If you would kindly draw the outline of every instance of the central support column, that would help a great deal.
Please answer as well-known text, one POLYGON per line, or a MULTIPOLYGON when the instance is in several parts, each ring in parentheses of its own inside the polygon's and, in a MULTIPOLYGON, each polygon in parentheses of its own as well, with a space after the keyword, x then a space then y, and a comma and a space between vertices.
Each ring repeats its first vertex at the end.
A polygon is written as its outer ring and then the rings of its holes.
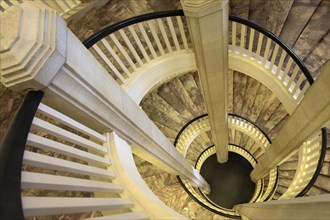
POLYGON ((227 147, 228 143, 227 106, 227 83, 228 61, 228 0, 181 0, 182 7, 187 18, 194 49, 197 66, 202 86, 202 89, 211 126, 212 140, 216 147, 217 161, 224 164, 228 159, 228 151, 227 147))

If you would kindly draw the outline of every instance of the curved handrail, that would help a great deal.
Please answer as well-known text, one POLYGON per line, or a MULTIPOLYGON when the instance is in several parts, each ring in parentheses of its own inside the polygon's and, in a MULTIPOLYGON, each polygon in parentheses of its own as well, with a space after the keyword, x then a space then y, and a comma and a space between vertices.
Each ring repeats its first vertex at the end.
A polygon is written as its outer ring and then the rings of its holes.
POLYGON ((21 196, 21 169, 25 147, 25 146, 31 125, 36 112, 43 96, 43 92, 39 91, 29 91, 15 116, 1 145, 0 150, 0 209, 1 217, 5 219, 24 219, 21 196))
POLYGON ((246 25, 246 26, 251 27, 260 32, 271 39, 282 47, 292 58, 298 65, 300 67, 302 71, 311 86, 313 84, 314 80, 312 76, 306 66, 300 58, 284 41, 268 30, 262 26, 252 21, 236 16, 231 15, 229 15, 229 20, 246 25))
POLYGON ((241 219, 241 217, 237 215, 232 215, 218 211, 209 206, 208 206, 195 197, 186 187, 182 180, 180 176, 177 176, 178 181, 181 186, 192 199, 203 207, 212 212, 226 217, 237 219, 241 219))
POLYGON ((305 188, 295 197, 301 197, 305 195, 311 188, 314 184, 316 180, 319 175, 323 165, 325 156, 326 155, 327 143, 327 134, 326 129, 325 127, 321 129, 322 141, 322 146, 320 156, 319 158, 317 167, 312 178, 305 188))
POLYGON ((257 159, 247 150, 244 148, 236 144, 230 143, 227 145, 231 145, 236 147, 239 148, 245 152, 250 156, 251 156, 251 157, 257 165, 258 162, 257 159))
MULTIPOLYGON (((167 11, 162 11, 145 14, 136 16, 122 21, 107 27, 96 33, 91 36, 82 42, 87 48, 89 48, 98 41, 110 34, 120 29, 128 26, 134 24, 144 21, 165 17, 172 16, 184 16, 183 10, 171 10, 167 11)), ((314 80, 312 76, 306 66, 299 57, 284 41, 268 30, 262 26, 256 23, 243 18, 237 16, 229 15, 229 20, 237 22, 253 28, 271 39, 282 47, 292 58, 298 65, 301 69, 307 80, 308 80, 309 84, 313 84, 314 80)))
MULTIPOLYGON (((240 155, 246 159, 251 165, 253 168, 258 163, 255 157, 248 151, 242 147, 238 145, 229 143, 228 146, 228 151, 230 151, 240 155), (244 152, 243 154, 239 152, 239 150, 244 152), (238 151, 234 149, 237 148, 239 149, 238 151), (248 156, 244 155, 245 152, 248 156)), ((208 157, 204 159, 201 157, 206 157, 204 156, 208 151, 213 152, 211 151, 212 147, 214 150, 214 145, 213 145, 209 147, 202 152, 197 159, 195 165, 195 169, 198 171, 200 171, 202 165, 208 157)), ((259 197, 260 197, 262 192, 263 180, 259 180, 261 181, 258 181, 257 185, 261 185, 260 190, 257 190, 257 187, 256 190, 257 194, 254 193, 254 195, 252 199, 251 198, 251 202, 256 202, 259 197)), ((202 193, 203 195, 205 194, 203 193, 202 193)))
POLYGON ((198 120, 204 117, 207 117, 208 116, 207 112, 206 114, 203 114, 194 118, 186 123, 180 130, 177 135, 174 141, 174 144, 172 145, 176 146, 176 145, 178 141, 178 140, 183 132, 189 125, 198 120))
MULTIPOLYGON (((207 113, 196 117, 189 121, 181 128, 176 137, 174 141, 174 146, 176 146, 179 139, 181 135, 188 126, 194 122, 200 119, 208 116, 208 114, 207 113)), ((259 126, 254 122, 249 119, 244 117, 237 114, 232 113, 228 113, 228 116, 232 116, 240 118, 250 123, 258 129, 266 138, 270 144, 272 143, 271 139, 269 137, 265 131, 264 132, 260 126, 259 126)))
MULTIPOLYGON (((92 53, 127 92, 128 92, 135 102, 139 103, 148 90, 164 80, 177 75, 196 68, 196 65, 193 58, 193 51, 187 40, 181 18, 178 22, 180 33, 176 34, 170 17, 184 17, 183 10, 173 10, 171 11, 163 11, 146 14, 130 18, 105 28, 87 39, 83 42, 87 48, 91 48, 92 53), (146 25, 142 24, 145 20, 147 22, 156 19, 160 30, 156 30, 151 23, 146 25), (159 72, 154 70, 156 58, 160 63, 158 65, 164 65, 164 70, 159 72), (172 58, 182 59, 179 66, 177 63, 175 70, 171 68, 172 58), (165 18, 170 20, 171 25, 164 25, 160 18, 165 18), (165 45, 160 44, 158 36, 164 38, 165 45), (121 40, 118 40, 115 33, 121 34, 121 40), (152 45, 151 38, 155 38, 156 45, 152 45), (133 38, 137 45, 132 44, 129 38, 133 38), (157 75, 151 82, 146 79, 157 75), (150 35, 146 32, 145 28, 152 30, 150 35), (178 41, 177 37, 182 38, 182 42, 178 41), (142 84, 146 86, 134 86, 142 84), (151 51, 145 50, 148 47, 151 51), (128 31, 123 31, 126 27, 128 31), (166 31, 167 27, 171 31, 166 31), (147 46, 143 46, 146 42, 147 46), (173 52, 171 56, 168 55, 173 52)), ((262 36, 266 36, 268 46, 268 40, 276 43, 271 63, 267 57, 262 65, 256 65, 249 59, 244 58, 246 54, 242 54, 242 57, 238 56, 232 56, 232 68, 236 68, 240 71, 259 80, 272 90, 279 98, 285 107, 287 111, 291 114, 314 80, 306 67, 297 54, 279 38, 269 31, 256 23, 234 16, 229 16, 229 20, 234 23, 238 23, 257 32, 262 36), (272 73, 273 68, 277 68, 275 75, 271 74, 266 74, 264 78, 256 74, 249 75, 237 66, 242 61, 247 62, 249 68, 255 68, 254 73, 272 73), (276 57, 278 49, 283 50, 281 57, 280 65, 276 67, 277 59, 276 57), (291 65, 282 70, 284 58, 290 58, 289 63, 291 65), (288 73, 290 66, 296 66, 293 70, 292 74, 288 73), (276 84, 268 83, 271 80, 275 80, 276 84), (272 68, 268 67, 269 62, 272 68), (283 88, 278 90, 277 87, 283 88)), ((241 49, 247 50, 241 44, 241 49)), ((253 52, 249 50, 249 54, 253 52)))
POLYGON ((194 167, 196 170, 197 164, 203 154, 207 151, 213 147, 214 147, 214 144, 210 146, 203 150, 200 154, 196 160, 194 167))
POLYGON ((262 133, 266 138, 271 145, 272 142, 268 135, 267 134, 261 127, 251 120, 245 117, 241 116, 237 114, 232 113, 228 113, 228 116, 233 116, 241 118, 247 121, 253 125, 257 128, 258 128, 259 131, 262 132, 262 133))
POLYGON ((256 190, 254 194, 252 199, 251 199, 250 203, 254 203, 258 201, 258 200, 262 195, 263 190, 264 186, 264 182, 263 178, 259 180, 256 185, 257 185, 256 190), (255 193, 258 192, 257 194, 255 193))
MULTIPOLYGON (((227 145, 232 145, 243 150, 244 151, 253 159, 256 164, 258 163, 258 162, 254 156, 248 151, 242 147, 238 145, 230 143, 227 145)), ((213 147, 215 146, 213 145, 211 145, 211 146, 202 151, 198 158, 197 158, 194 166, 197 170, 197 164, 203 154, 208 150, 213 147)))
MULTIPOLYGON (((231 214, 221 212, 209 206, 198 199, 187 187, 183 182, 179 175, 177 178, 178 179, 180 184, 183 188, 188 194, 192 199, 201 205, 205 208, 215 213, 219 214, 223 216, 240 219, 240 217, 236 215, 229 215, 231 214)), ((198 159, 197 159, 194 167, 198 170, 197 168, 197 164, 200 159, 204 153, 210 150, 210 149, 215 146, 213 145, 204 150, 199 156, 198 159)), ((209 202, 218 209, 220 209, 229 211, 219 206, 214 204, 200 191, 202 196, 209 202)), ((248 151, 243 148, 239 146, 234 144, 229 144, 243 150, 250 155, 253 160, 257 163, 257 161, 248 151)), ((261 190, 258 190, 257 194, 258 193, 253 202, 255 202, 256 199, 258 199, 261 193, 261 190)), ((258 183, 261 184, 262 184, 262 182, 258 183)))
POLYGON ((112 33, 118 30, 131 25, 134 24, 145 21, 149 20, 154 19, 171 16, 184 16, 183 10, 169 10, 167 11, 162 11, 145 14, 136 16, 122 21, 107 27, 103 29, 97 33, 94 34, 85 40, 84 39, 83 44, 87 47, 85 48, 89 48, 94 44, 103 38, 112 33))
POLYGON ((277 166, 276 168, 277 170, 275 182, 274 186, 272 190, 269 194, 264 201, 268 201, 272 196, 274 194, 278 184, 279 176, 279 167, 277 166))

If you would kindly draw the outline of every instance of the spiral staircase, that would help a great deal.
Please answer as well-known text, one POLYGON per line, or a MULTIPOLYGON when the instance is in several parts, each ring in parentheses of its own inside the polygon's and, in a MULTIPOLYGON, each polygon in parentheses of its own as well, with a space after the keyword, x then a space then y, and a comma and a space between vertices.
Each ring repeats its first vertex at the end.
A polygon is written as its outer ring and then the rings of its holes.
MULTIPOLYGON (((179 12, 173 11, 169 15, 152 18, 157 20, 142 19, 141 23, 127 24, 123 22, 113 26, 110 33, 108 27, 102 37, 96 40, 87 39, 84 43, 95 57, 109 73, 127 92, 140 107, 192 166, 201 168, 198 162, 202 156, 212 145, 211 135, 199 78, 195 66, 184 66, 185 71, 159 73, 162 80, 157 83, 152 82, 148 84, 143 81, 143 74, 148 75, 157 69, 158 65, 170 62, 175 58, 184 60, 193 57, 192 45, 185 19, 179 12), (136 88, 139 83, 146 83, 147 87, 140 91, 136 88), (189 139, 189 144, 184 145, 185 138, 189 139)), ((293 65, 288 67, 283 65, 285 60, 294 63, 280 46, 273 42, 269 43, 264 40, 259 49, 248 44, 252 32, 250 27, 245 28, 237 21, 231 21, 230 26, 229 45, 237 45, 237 52, 231 47, 229 53, 233 54, 229 61, 236 54, 255 53, 268 59, 262 65, 283 66, 283 72, 274 70, 275 77, 285 85, 292 95, 293 105, 276 94, 276 90, 268 87, 253 75, 238 71, 234 64, 230 65, 228 80, 228 111, 229 145, 241 147, 242 151, 234 146, 232 151, 250 159, 250 164, 259 159, 290 117, 294 105, 300 102, 308 88, 308 79, 304 76, 302 68, 293 65)), ((24 189, 30 189, 29 184, 34 186, 47 184, 34 183, 33 179, 45 181, 42 176, 29 176, 28 171, 55 174, 50 169, 59 170, 63 176, 74 171, 55 165, 62 162, 56 160, 47 162, 41 155, 72 161, 66 156, 79 157, 72 160, 87 166, 75 168, 76 178, 91 179, 96 186, 92 189, 83 183, 77 184, 87 193, 79 192, 70 194, 65 193, 64 197, 92 197, 87 192, 94 192, 94 196, 103 191, 114 195, 129 191, 128 187, 123 187, 115 177, 120 168, 116 167, 106 172, 109 163, 101 157, 107 153, 101 148, 107 138, 116 143, 116 136, 100 135, 79 124, 67 123, 70 119, 57 113, 42 104, 36 116, 44 121, 35 119, 32 123, 32 127, 23 161, 24 189), (90 155, 67 151, 48 146, 37 136, 67 144, 67 138, 81 149, 87 151, 90 155), (57 135, 56 129, 52 130, 49 122, 93 142, 73 138, 69 135, 57 135), (37 153, 43 162, 37 161, 37 153), (86 168, 91 165, 100 169, 86 168), (33 166, 41 167, 34 171, 33 166), (107 178, 115 180, 108 182, 107 178)), ((326 49, 329 39, 329 26, 326 20, 329 16, 329 1, 316 1, 303 4, 298 1, 269 2, 255 1, 230 1, 231 14, 246 18, 262 25, 287 42, 305 63, 315 79, 323 66, 330 57, 326 49), (309 9, 303 14, 299 14, 299 23, 296 14, 305 7, 309 9), (261 13, 269 12, 266 19, 262 19, 261 13)), ((235 210, 222 208, 208 200, 206 195, 184 179, 164 171, 141 158, 134 155, 135 164, 144 181, 156 196, 168 206, 177 212, 191 219, 211 219, 240 218, 235 210)), ((304 155, 303 148, 307 146, 312 148, 312 158, 317 162, 313 164, 315 170, 320 158, 324 157, 324 161, 321 165, 320 172, 312 186, 304 194, 310 196, 330 193, 329 182, 329 136, 329 132, 322 130, 305 142, 301 149, 291 155, 258 183, 251 201, 263 201, 291 198, 292 186, 297 180, 304 155)), ((135 212, 132 201, 124 200, 116 201, 121 204, 121 210, 110 212, 114 219, 147 219, 147 214, 135 212), (128 209, 134 210, 133 215, 123 215, 120 213, 129 213, 128 209)), ((55 186, 43 189, 23 190, 23 206, 29 202, 29 196, 50 196, 57 195, 53 190, 60 190, 55 186)), ((79 215, 73 215, 74 219, 106 215, 96 208, 95 212, 79 215)), ((87 203, 81 208, 77 208, 72 212, 79 212, 83 209, 93 211, 92 203, 87 203)), ((111 159, 123 162, 122 156, 114 150, 109 150, 115 156, 111 159)), ((101 9, 111 11, 123 5, 111 5, 111 0, 108 5, 101 9)), ((86 26, 95 18, 88 14, 83 20, 86 26)), ((112 209, 110 200, 96 205, 112 209)), ((70 24, 79 37, 86 34, 74 29, 79 21, 70 24)), ((39 211, 34 211, 34 207, 28 207, 28 216, 32 216, 39 211)), ((61 211, 55 210, 53 218, 60 218, 61 211)), ((133 5, 128 4, 125 10, 132 10, 133 5)), ((252 38, 257 42, 257 30, 252 38)), ((38 216, 49 212, 40 212, 38 216)), ((68 162, 67 167, 74 165, 68 162)), ((70 186, 70 192, 75 190, 70 186)), ((214 153, 210 151, 208 157, 214 153)))

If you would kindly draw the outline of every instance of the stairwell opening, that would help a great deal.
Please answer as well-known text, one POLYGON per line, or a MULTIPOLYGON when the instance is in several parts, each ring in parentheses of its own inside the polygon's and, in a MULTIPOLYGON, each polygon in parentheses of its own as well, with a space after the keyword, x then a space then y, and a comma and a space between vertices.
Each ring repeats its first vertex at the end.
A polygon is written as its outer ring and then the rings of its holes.
POLYGON ((228 161, 225 163, 218 163, 216 159, 216 154, 212 155, 203 162, 200 173, 210 185, 211 189, 211 193, 206 195, 205 196, 214 203, 224 208, 231 209, 237 204, 245 203, 249 202, 252 198, 256 187, 255 183, 251 181, 250 174, 253 169, 252 165, 245 158, 240 155, 233 152, 229 152, 228 157, 228 161))

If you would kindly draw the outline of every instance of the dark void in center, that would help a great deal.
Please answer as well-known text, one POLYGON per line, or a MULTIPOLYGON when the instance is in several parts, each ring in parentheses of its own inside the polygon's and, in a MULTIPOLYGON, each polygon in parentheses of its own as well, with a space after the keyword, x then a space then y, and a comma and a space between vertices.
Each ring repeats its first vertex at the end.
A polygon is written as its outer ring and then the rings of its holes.
POLYGON ((243 157, 240 155, 229 151, 228 162, 222 164, 217 162, 215 154, 209 157, 203 164, 201 168, 200 173, 209 184, 211 188, 211 193, 207 195, 210 200, 216 204, 224 208, 232 209, 234 205, 248 202, 251 200, 255 190, 255 183, 251 181, 250 174, 253 169, 252 165, 243 157))

